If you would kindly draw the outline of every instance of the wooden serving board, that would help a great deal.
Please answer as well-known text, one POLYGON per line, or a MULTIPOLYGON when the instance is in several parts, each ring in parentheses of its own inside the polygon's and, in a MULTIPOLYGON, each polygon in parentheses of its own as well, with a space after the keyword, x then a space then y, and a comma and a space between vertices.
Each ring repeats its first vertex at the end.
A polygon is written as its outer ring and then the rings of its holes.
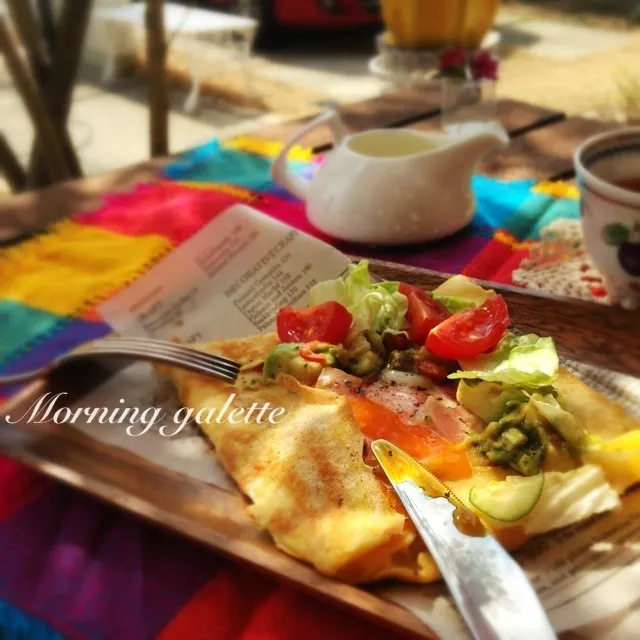
MULTIPOLYGON (((15 397, 0 410, 0 451, 5 454, 55 479, 79 489, 151 522, 184 535, 236 560, 242 561, 310 593, 414 638, 433 638, 431 631, 410 612, 363 589, 323 576, 310 567, 279 551, 247 516, 245 500, 238 493, 222 489, 154 464, 122 449, 92 439, 69 425, 17 423, 5 423, 4 416, 11 414, 14 420, 25 414, 34 401, 46 392, 69 392, 68 403, 76 402, 113 375, 116 369, 84 362, 78 368, 55 372, 49 379, 37 382, 15 397)), ((501 286, 509 305, 512 319, 519 328, 555 336, 562 349, 575 358, 584 355, 588 361, 610 365, 617 359, 624 370, 640 375, 640 336, 633 334, 638 315, 625 311, 545 296, 534 296, 501 286)), ((379 277, 402 280, 430 288, 447 278, 445 274, 372 260, 372 271, 379 277)))

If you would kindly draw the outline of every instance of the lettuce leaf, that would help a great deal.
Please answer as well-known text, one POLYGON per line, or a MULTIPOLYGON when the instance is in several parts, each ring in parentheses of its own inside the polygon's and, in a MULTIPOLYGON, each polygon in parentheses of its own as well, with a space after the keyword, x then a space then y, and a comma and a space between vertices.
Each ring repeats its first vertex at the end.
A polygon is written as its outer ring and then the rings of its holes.
POLYGON ((594 515, 618 508, 621 503, 616 491, 608 482, 603 470, 594 464, 588 464, 576 469, 564 472, 546 472, 542 495, 533 510, 522 524, 527 535, 534 535, 544 533, 582 521, 594 515))
POLYGON ((586 433, 572 414, 563 409, 557 399, 550 394, 542 395, 538 392, 530 396, 530 402, 536 407, 539 412, 552 426, 563 439, 575 450, 580 451, 583 449, 586 443, 586 433))
POLYGON ((531 388, 550 386, 556 380, 559 367, 559 362, 554 343, 552 338, 541 338, 533 334, 518 336, 507 334, 493 352, 472 360, 460 362, 462 370, 448 376, 452 379, 476 379, 531 388))
POLYGON ((402 332, 406 327, 407 298, 398 291, 399 283, 391 281, 373 282, 368 269, 368 261, 364 260, 358 264, 350 266, 349 272, 345 277, 319 283, 310 290, 309 305, 315 305, 330 301, 337 301, 348 309, 354 318, 353 331, 359 332, 372 330, 378 333, 393 332, 402 332))

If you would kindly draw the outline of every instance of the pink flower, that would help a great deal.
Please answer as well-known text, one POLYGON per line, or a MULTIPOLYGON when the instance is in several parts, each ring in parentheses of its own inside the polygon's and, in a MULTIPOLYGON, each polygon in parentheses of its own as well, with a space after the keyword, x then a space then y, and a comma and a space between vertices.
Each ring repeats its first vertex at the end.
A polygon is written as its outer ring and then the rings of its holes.
POLYGON ((455 69, 463 69, 467 61, 467 55, 464 49, 460 48, 450 48, 443 51, 440 58, 439 66, 441 71, 445 71, 455 69))
POLYGON ((473 79, 476 80, 486 79, 491 80, 497 80, 499 63, 498 59, 493 56, 488 50, 480 50, 471 58, 471 67, 473 79))

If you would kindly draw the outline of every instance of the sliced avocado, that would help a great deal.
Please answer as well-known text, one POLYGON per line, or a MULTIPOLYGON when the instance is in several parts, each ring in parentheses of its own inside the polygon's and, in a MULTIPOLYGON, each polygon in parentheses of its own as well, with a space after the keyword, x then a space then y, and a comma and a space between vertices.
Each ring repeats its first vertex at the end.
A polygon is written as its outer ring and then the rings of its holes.
POLYGON ((523 392, 515 387, 492 382, 481 381, 477 382, 470 382, 463 379, 459 382, 457 393, 457 399, 460 404, 487 423, 497 421, 505 414, 508 404, 512 403, 516 404, 526 402, 527 398, 523 392))
POLYGON ((490 296, 495 295, 495 291, 484 289, 465 276, 461 275, 457 275, 450 278, 433 290, 432 295, 435 299, 436 297, 445 298, 457 298, 467 301, 472 306, 477 306, 482 305, 490 296))
POLYGON ((263 371, 263 376, 265 380, 275 380, 279 374, 287 374, 294 377, 303 384, 313 385, 322 371, 323 365, 319 363, 307 361, 299 355, 300 344, 294 343, 282 343, 275 347, 273 351, 268 355, 265 361, 263 371))
POLYGON ((461 311, 477 306, 474 302, 459 297, 451 296, 443 296, 433 294, 433 299, 438 302, 448 310, 451 314, 455 314, 461 311))

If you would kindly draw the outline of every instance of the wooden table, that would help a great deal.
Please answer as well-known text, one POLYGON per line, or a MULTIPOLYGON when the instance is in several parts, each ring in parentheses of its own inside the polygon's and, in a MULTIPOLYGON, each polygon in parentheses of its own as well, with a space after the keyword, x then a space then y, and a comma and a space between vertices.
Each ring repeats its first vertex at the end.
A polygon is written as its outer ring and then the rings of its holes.
MULTIPOLYGON (((480 173, 499 178, 569 179, 573 177, 572 155, 578 144, 588 137, 614 128, 620 125, 576 117, 567 117, 561 112, 511 100, 498 101, 498 117, 513 139, 508 148, 486 157, 477 168, 480 173)), ((135 183, 153 180, 156 171, 163 161, 155 160, 84 179, 60 184, 40 191, 22 194, 0 201, 0 243, 40 229, 54 221, 78 211, 91 209, 99 205, 105 193, 130 189, 135 183)), ((439 91, 399 90, 375 98, 341 107, 340 112, 348 126, 354 131, 382 127, 407 127, 428 131, 439 130, 439 91)), ((253 135, 274 140, 286 141, 304 121, 297 120, 258 131, 253 135)), ((302 142, 320 153, 331 148, 331 136, 327 128, 317 128, 302 142)))

